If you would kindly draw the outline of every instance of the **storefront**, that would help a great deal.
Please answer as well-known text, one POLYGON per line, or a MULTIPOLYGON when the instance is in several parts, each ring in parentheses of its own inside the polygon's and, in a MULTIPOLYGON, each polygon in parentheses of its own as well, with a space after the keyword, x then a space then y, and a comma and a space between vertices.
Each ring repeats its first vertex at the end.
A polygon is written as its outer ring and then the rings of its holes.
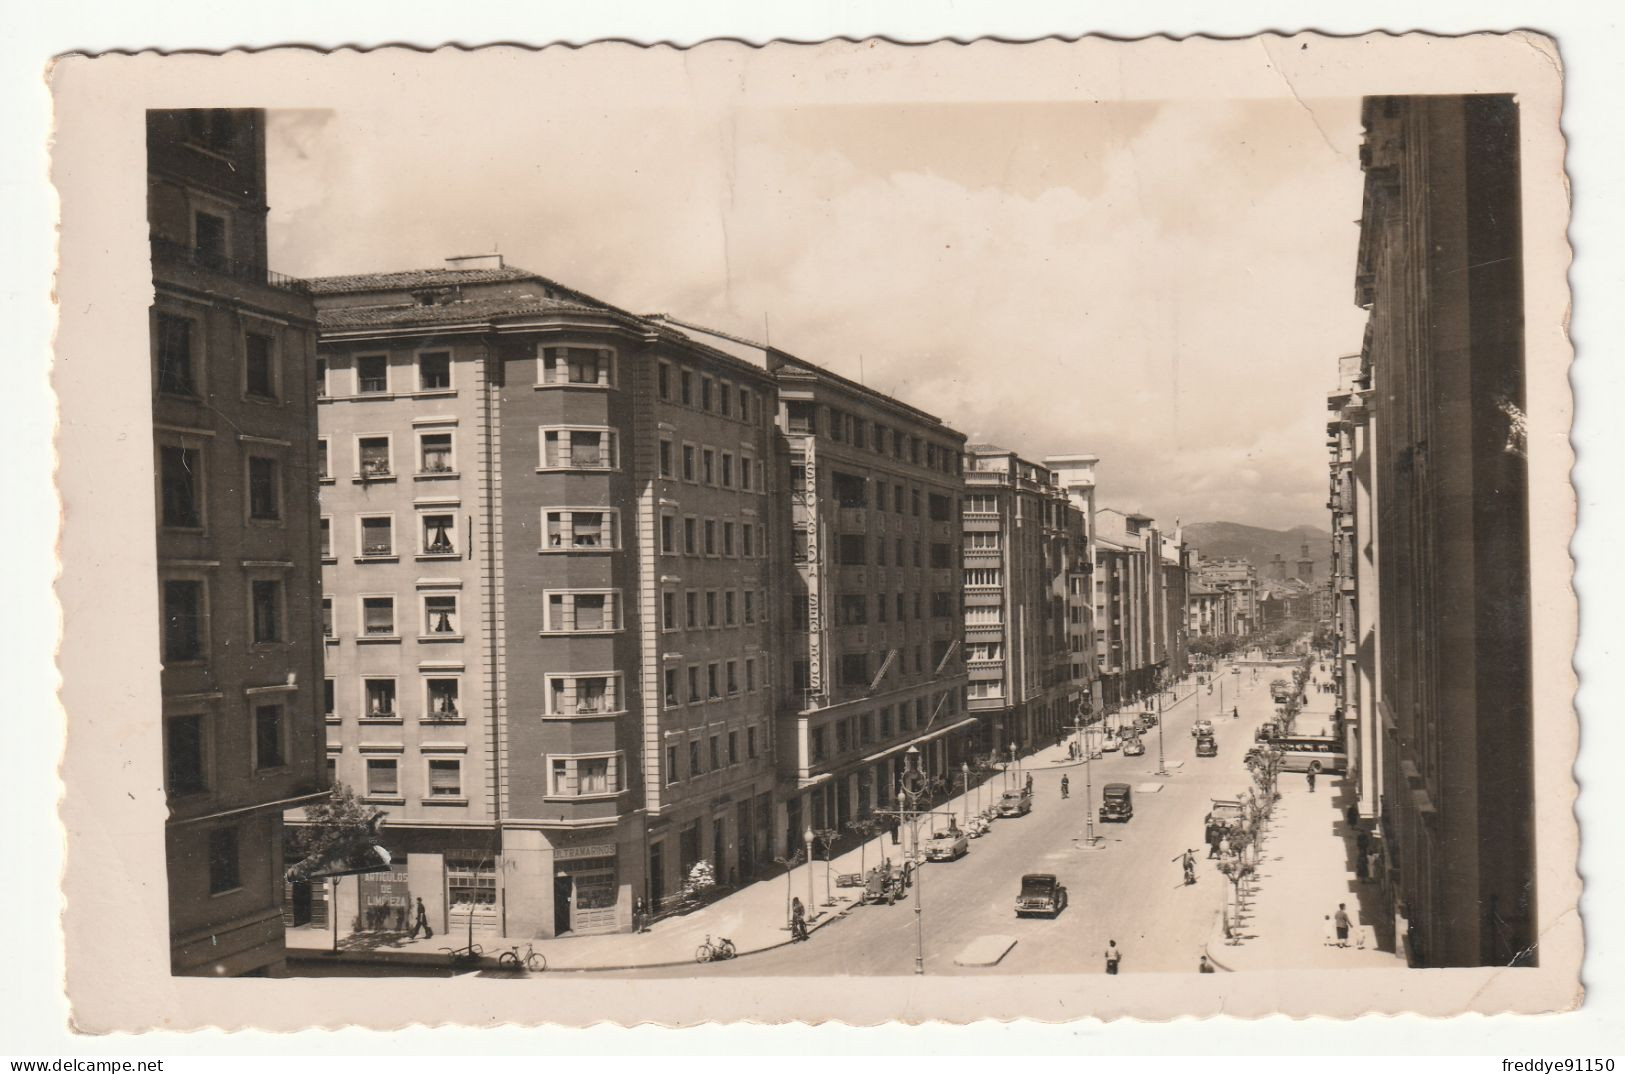
POLYGON ((613 843, 556 848, 553 855, 555 870, 555 934, 611 931, 618 927, 618 904, 619 882, 616 865, 616 847, 613 843))
POLYGON ((399 863, 398 867, 385 872, 361 874, 357 879, 359 895, 357 913, 353 928, 354 932, 404 932, 411 928, 411 901, 405 857, 392 858, 399 863))
POLYGON ((500 932, 500 916, 498 911, 496 869, 491 856, 469 853, 447 852, 445 859, 447 926, 450 931, 500 932))

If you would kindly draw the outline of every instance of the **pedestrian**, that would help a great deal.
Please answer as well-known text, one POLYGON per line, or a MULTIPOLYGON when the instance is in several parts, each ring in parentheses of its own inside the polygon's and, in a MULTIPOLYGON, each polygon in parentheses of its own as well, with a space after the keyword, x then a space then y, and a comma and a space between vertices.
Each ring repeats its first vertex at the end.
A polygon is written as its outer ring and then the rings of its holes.
POLYGON ((1358 829, 1356 838, 1358 852, 1361 857, 1366 856, 1370 848, 1370 837, 1368 832, 1363 827, 1358 829))
POLYGON ((1208 858, 1211 859, 1217 858, 1219 854, 1219 846, 1221 838, 1221 832, 1217 825, 1209 824, 1207 828, 1206 838, 1209 848, 1208 858))
POLYGON ((433 933, 428 921, 426 909, 420 897, 416 899, 415 920, 408 939, 416 939, 419 929, 423 930, 425 939, 432 939, 433 933))
POLYGON ((1181 856, 1181 861, 1184 877, 1184 883, 1188 886, 1196 883, 1195 869, 1193 852, 1188 849, 1181 856))
POLYGON ((640 934, 646 931, 647 927, 646 922, 647 914, 646 905, 642 896, 638 896, 635 900, 633 908, 633 918, 634 932, 640 934))
POLYGON ((1344 814, 1346 823, 1351 830, 1355 830, 1359 828, 1359 817, 1357 809, 1352 803, 1345 808, 1344 814))
POLYGON ((1331 915, 1324 915, 1323 934, 1323 945, 1327 946, 1331 946, 1335 945, 1335 933, 1331 915))
POLYGON ((1355 857, 1356 877, 1358 882, 1364 883, 1368 878, 1368 865, 1366 857, 1362 854, 1357 853, 1355 857))
POLYGON ((1063 774, 1060 783, 1061 798, 1066 800, 1069 796, 1069 780, 1067 775, 1063 774))
POLYGON ((1346 910, 1346 905, 1340 903, 1337 912, 1334 916, 1334 922, 1338 947, 1347 948, 1348 935, 1351 922, 1346 910))
POLYGON ((1380 871, 1381 864, 1379 852, 1375 846, 1369 848, 1366 855, 1368 880, 1372 882, 1380 882, 1381 878, 1380 871))
POLYGON ((808 936, 805 913, 805 909, 798 896, 792 899, 792 919, 791 924, 792 942, 800 942, 806 940, 808 936))
POLYGON ((1216 973, 1215 968, 1205 953, 1200 957, 1199 968, 1199 973, 1216 973))
POLYGON ((1316 781, 1316 771, 1311 767, 1306 773, 1307 786, 1310 793, 1314 793, 1316 781))
POLYGON ((1104 952, 1107 974, 1114 975, 1118 974, 1119 966, 1122 956, 1122 949, 1117 946, 1115 940, 1108 940, 1108 946, 1104 952))

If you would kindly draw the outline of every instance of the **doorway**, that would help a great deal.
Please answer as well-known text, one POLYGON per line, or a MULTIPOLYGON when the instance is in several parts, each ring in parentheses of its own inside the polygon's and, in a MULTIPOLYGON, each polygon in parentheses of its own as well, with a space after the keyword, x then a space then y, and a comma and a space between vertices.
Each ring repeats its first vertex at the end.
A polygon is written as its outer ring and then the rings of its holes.
POLYGON ((569 874, 560 872, 555 876, 554 907, 554 936, 563 935, 571 931, 571 917, 574 885, 573 879, 569 874))
POLYGON ((294 928, 311 923, 313 898, 311 882, 306 881, 294 881, 291 885, 290 899, 291 923, 294 928))

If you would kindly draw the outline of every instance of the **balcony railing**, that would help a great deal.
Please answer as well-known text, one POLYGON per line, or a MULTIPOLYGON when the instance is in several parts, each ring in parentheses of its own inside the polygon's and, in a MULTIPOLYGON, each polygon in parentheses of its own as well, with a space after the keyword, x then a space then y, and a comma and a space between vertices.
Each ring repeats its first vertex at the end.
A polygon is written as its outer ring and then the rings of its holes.
POLYGON ((171 261, 178 261, 246 283, 268 286, 276 289, 301 293, 309 290, 306 281, 270 270, 266 265, 199 250, 181 242, 157 236, 150 236, 155 258, 171 261))

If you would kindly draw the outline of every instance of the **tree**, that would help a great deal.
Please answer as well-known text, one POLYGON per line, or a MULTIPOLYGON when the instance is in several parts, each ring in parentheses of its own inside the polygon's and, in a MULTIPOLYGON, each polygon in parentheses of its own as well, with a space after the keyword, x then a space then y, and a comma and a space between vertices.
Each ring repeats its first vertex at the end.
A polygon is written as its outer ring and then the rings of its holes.
POLYGON ((327 800, 305 807, 306 824, 295 827, 292 840, 294 852, 302 859, 288 870, 294 880, 305 879, 312 873, 331 870, 343 864, 357 865, 374 854, 379 827, 385 815, 383 811, 367 805, 345 784, 335 784, 327 800))

